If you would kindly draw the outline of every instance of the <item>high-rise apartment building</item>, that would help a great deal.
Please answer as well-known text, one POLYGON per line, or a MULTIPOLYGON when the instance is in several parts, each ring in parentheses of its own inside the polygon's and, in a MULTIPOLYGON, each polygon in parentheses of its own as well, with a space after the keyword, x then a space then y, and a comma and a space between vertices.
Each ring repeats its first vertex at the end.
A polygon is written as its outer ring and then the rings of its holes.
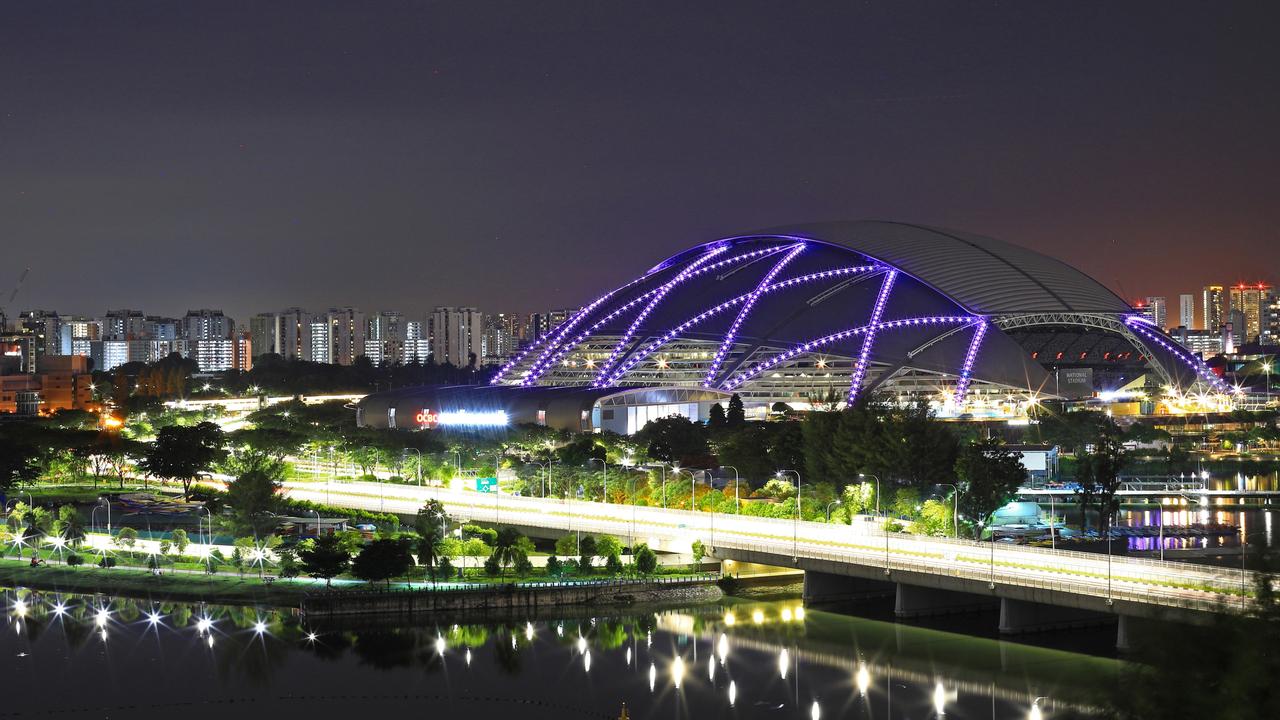
POLYGON ((491 364, 498 363, 513 355, 524 338, 524 317, 514 313, 498 313, 486 315, 485 320, 484 345, 483 352, 484 361, 491 364))
POLYGON ((482 313, 477 308, 436 307, 431 315, 432 356, 435 363, 442 364, 448 363, 458 367, 480 364, 484 354, 483 339, 484 321, 482 313))
POLYGON ((1149 296, 1145 298, 1145 304, 1150 310, 1150 319, 1159 327, 1163 329, 1167 327, 1167 299, 1163 296, 1149 296))
POLYGON ((1203 330, 1217 330, 1226 322, 1223 289, 1222 285, 1208 285, 1203 288, 1202 304, 1203 330))
POLYGON ((34 372, 41 358, 47 355, 63 355, 61 344, 62 332, 62 319, 56 311, 40 310, 29 310, 20 313, 16 329, 18 334, 28 336, 31 340, 23 346, 29 354, 24 365, 29 368, 28 372, 34 372))
POLYGON ((182 322, 182 337, 190 341, 230 339, 234 334, 234 321, 225 315, 221 310, 205 309, 189 310, 182 322))
POLYGON ((542 313, 535 313, 529 316, 525 332, 525 341, 530 342, 538 340, 551 332, 575 313, 577 309, 560 309, 542 313))
POLYGON ((1229 306, 1231 311, 1239 311, 1243 317, 1242 325, 1234 328, 1238 344, 1256 342, 1261 335, 1263 314, 1263 309, 1273 288, 1265 283, 1247 284, 1242 283, 1229 288, 1229 306))
POLYGON ((419 321, 408 321, 405 325, 405 344, 404 348, 405 356, 404 360, 405 364, 412 363, 425 364, 431 361, 431 342, 429 334, 425 331, 424 323, 419 321))
POLYGON ((265 354, 269 353, 280 354, 280 340, 279 315, 272 313, 258 313, 250 318, 249 325, 249 335, 252 348, 257 354, 265 354))
POLYGON ((1280 295, 1273 293, 1269 295, 1263 310, 1263 318, 1261 342, 1265 345, 1280 345, 1280 295))
POLYGON ((329 325, 329 337, 331 345, 329 362, 342 365, 351 365, 357 357, 364 355, 367 332, 366 318, 364 313, 354 308, 346 307, 342 308, 331 308, 326 315, 326 320, 329 325))
POLYGON ((1195 326, 1195 303, 1193 294, 1179 294, 1179 326, 1192 330, 1195 326))
POLYGON ((124 309, 120 310, 108 311, 102 322, 102 336, 104 340, 118 340, 141 339, 146 337, 147 327, 147 321, 142 312, 124 309))
POLYGON ((406 329, 403 314, 396 311, 381 311, 368 317, 364 354, 375 364, 387 363, 392 364, 400 364, 405 362, 406 329))

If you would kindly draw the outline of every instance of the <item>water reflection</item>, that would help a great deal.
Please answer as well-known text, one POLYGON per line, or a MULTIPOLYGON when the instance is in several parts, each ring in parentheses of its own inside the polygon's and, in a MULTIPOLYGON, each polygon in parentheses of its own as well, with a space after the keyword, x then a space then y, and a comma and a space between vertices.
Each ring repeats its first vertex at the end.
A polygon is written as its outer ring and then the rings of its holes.
POLYGON ((291 610, 141 601, 5 590, 12 632, 0 639, 0 656, 15 681, 38 666, 83 680, 85 692, 34 700, 10 697, 8 711, 69 711, 93 701, 140 707, 120 716, 173 718, 170 703, 233 698, 246 704, 245 717, 264 717, 313 709, 325 716, 378 714, 410 698, 446 700, 455 711, 485 717, 616 717, 624 701, 632 718, 701 717, 715 718, 926 717, 933 716, 1026 718, 1039 696, 1073 697, 1077 708, 1096 710, 1099 690, 1118 675, 1118 664, 1108 660, 805 610, 797 601, 730 603, 738 615, 760 619, 746 626, 728 623, 725 607, 707 606, 686 611, 627 616, 513 620, 474 624, 360 623, 345 627, 312 625, 291 610), (80 652, 87 639, 110 638, 112 650, 80 652))

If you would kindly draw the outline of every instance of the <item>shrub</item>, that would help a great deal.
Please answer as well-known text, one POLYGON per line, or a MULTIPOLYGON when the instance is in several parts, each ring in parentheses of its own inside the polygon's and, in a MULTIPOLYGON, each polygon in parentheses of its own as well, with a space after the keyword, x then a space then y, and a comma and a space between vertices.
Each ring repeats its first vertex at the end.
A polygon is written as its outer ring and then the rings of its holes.
POLYGON ((623 566, 618 555, 614 554, 615 555, 608 555, 606 559, 605 569, 608 574, 615 575, 620 575, 623 571, 623 566))
POLYGON ((502 573, 502 567, 496 556, 491 556, 485 560, 483 566, 484 572, 491 577, 496 577, 502 573))
POLYGON ((437 564, 437 578, 448 580, 455 572, 452 563, 448 557, 441 557, 437 564))
POLYGON ((83 557, 75 553, 71 553, 66 556, 65 563, 69 566, 78 566, 84 563, 83 557))
POLYGON ((563 566, 560 560, 554 555, 547 557, 546 568, 547 575, 553 577, 560 577, 563 573, 563 566))
POLYGON ((641 543, 636 546, 635 551, 635 562, 637 570, 642 574, 646 575, 651 574, 657 569, 657 559, 656 554, 647 544, 641 543))
POLYGON ((513 570, 517 576, 527 576, 531 574, 533 570, 532 564, 525 553, 519 553, 516 558, 513 565, 513 570))
POLYGON ((107 556, 105 556, 99 561, 98 566, 104 568, 111 568, 116 566, 117 562, 115 558, 107 556))
POLYGON ((472 524, 467 524, 462 527, 462 538, 467 539, 475 538, 481 540, 491 547, 496 544, 498 534, 496 529, 486 528, 472 524))

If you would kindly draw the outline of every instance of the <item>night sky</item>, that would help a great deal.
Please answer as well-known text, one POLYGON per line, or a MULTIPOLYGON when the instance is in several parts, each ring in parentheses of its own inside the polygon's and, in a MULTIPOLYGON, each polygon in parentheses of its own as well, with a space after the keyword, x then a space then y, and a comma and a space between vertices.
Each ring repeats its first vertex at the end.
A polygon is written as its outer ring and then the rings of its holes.
POLYGON ((1266 2, 863 3, 426 2, 6 2, 0 9, 0 303, 26 265, 31 278, 9 314, 32 307, 96 314, 117 306, 179 316, 189 308, 221 307, 238 319, 287 306, 393 308, 417 316, 437 304, 474 304, 487 311, 530 311, 581 303, 689 245, 739 231, 804 221, 879 218, 948 226, 1018 242, 1074 263, 1126 297, 1165 293, 1176 317, 1177 295, 1212 281, 1277 280, 1277 171, 1280 158, 1279 44, 1266 2))

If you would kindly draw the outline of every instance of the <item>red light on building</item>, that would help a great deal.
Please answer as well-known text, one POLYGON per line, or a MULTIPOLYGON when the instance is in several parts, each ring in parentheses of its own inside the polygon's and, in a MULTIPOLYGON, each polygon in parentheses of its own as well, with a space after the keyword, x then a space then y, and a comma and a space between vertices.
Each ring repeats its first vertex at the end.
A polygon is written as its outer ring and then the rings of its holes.
POLYGON ((438 422, 439 418, 438 414, 433 412, 428 409, 423 409, 415 415, 415 421, 421 426, 425 428, 434 428, 438 422))

